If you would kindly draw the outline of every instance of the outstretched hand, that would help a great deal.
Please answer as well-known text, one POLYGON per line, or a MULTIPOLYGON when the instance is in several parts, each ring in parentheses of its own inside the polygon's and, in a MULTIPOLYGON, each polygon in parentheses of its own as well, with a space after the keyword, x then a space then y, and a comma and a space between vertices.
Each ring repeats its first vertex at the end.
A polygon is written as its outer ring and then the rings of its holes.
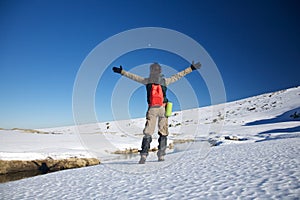
POLYGON ((120 75, 122 71, 122 67, 121 65, 118 69, 118 67, 113 67, 113 71, 116 73, 120 73, 120 75))
POLYGON ((195 70, 200 69, 201 65, 201 63, 200 62, 194 63, 194 62, 193 60, 191 66, 192 70, 195 70))

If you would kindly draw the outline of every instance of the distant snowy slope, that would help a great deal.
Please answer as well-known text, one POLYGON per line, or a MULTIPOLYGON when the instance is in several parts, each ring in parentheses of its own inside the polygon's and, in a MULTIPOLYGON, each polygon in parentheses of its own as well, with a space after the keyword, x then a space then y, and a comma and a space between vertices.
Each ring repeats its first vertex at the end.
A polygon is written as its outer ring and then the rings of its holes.
POLYGON ((226 104, 227 111, 226 116, 227 121, 231 121, 233 119, 237 120, 238 118, 242 118, 246 121, 234 121, 240 123, 238 124, 249 123, 260 120, 268 119, 276 117, 278 122, 291 121, 296 120, 300 120, 299 118, 293 118, 289 116, 295 113, 300 113, 300 87, 295 87, 297 88, 292 88, 275 92, 269 93, 232 102, 226 104))

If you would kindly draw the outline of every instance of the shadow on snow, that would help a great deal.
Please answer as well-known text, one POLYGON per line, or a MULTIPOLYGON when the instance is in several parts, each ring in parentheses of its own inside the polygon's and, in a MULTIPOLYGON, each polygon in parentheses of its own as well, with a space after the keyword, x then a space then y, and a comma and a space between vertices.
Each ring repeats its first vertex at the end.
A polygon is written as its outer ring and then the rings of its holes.
POLYGON ((300 132, 300 126, 298 126, 294 127, 281 129, 275 129, 266 131, 259 133, 259 135, 264 134, 280 133, 289 133, 300 132))
POLYGON ((300 138, 300 126, 296 126, 296 127, 287 128, 283 129, 275 129, 262 132, 258 134, 258 136, 262 136, 264 138, 261 140, 255 141, 257 142, 261 142, 271 140, 285 139, 296 138, 300 138), (281 133, 291 133, 289 134, 279 134, 281 133), (279 133, 277 136, 276 133, 279 133), (292 134, 295 133, 297 134, 292 134), (298 135, 297 133, 298 131, 298 135))
POLYGON ((293 109, 286 112, 273 118, 269 119, 264 119, 251 122, 245 124, 245 126, 260 125, 265 124, 276 123, 283 122, 296 121, 300 121, 300 107, 293 109))

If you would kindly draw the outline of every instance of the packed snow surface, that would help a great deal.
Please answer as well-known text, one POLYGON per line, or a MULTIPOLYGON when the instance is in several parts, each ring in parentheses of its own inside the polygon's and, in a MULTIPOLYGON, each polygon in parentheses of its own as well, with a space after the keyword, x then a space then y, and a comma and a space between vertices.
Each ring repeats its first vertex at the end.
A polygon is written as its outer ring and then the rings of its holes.
POLYGON ((0 185, 2 199, 238 199, 251 199, 255 198, 266 199, 298 199, 300 191, 299 174, 299 139, 294 139, 284 140, 274 140, 266 142, 221 146, 211 149, 208 155, 204 156, 196 149, 169 155, 165 163, 157 162, 153 155, 145 165, 137 165, 137 159, 121 160, 113 162, 107 162, 101 165, 80 169, 68 170, 13 182, 6 183, 0 185))
MULTIPOLYGON (((85 157, 98 156, 103 163, 97 166, 62 171, 6 183, 0 184, 0 194, 2 199, 148 199, 294 199, 300 198, 300 146, 300 87, 261 95, 228 103, 196 109, 174 112, 173 116, 169 118, 169 143, 176 142, 174 149, 168 149, 165 162, 157 162, 156 154, 151 152, 145 165, 138 165, 139 155, 116 155, 111 153, 117 150, 131 149, 140 147, 145 119, 139 119, 92 124, 70 127, 64 127, 44 129, 37 133, 19 130, 0 130, 0 159, 5 160, 72 157, 72 156, 85 157), (187 140, 194 141, 187 143, 178 143, 187 140)), ((153 147, 157 146, 156 135, 154 133, 153 147)))

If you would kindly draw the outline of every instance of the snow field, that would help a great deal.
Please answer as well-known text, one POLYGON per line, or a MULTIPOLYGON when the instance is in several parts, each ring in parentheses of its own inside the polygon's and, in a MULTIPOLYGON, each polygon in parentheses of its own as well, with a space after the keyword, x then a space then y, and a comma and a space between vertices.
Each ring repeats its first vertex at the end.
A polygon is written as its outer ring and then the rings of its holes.
POLYGON ((220 146, 211 149, 208 155, 204 157, 199 150, 193 149, 167 155, 167 165, 163 162, 154 162, 154 156, 150 158, 145 165, 137 165, 138 157, 116 162, 108 162, 101 165, 79 169, 69 170, 2 184, 0 188, 3 199, 30 199, 34 198, 49 199, 76 199, 80 198, 89 199, 207 199, 279 199, 298 199, 300 191, 300 173, 297 169, 300 163, 299 158, 300 142, 299 138, 295 138, 245 144, 220 146), (157 169, 149 170, 149 166, 157 169), (175 157, 176 162, 172 162, 175 157), (19 188, 17 190, 10 188, 19 188))

